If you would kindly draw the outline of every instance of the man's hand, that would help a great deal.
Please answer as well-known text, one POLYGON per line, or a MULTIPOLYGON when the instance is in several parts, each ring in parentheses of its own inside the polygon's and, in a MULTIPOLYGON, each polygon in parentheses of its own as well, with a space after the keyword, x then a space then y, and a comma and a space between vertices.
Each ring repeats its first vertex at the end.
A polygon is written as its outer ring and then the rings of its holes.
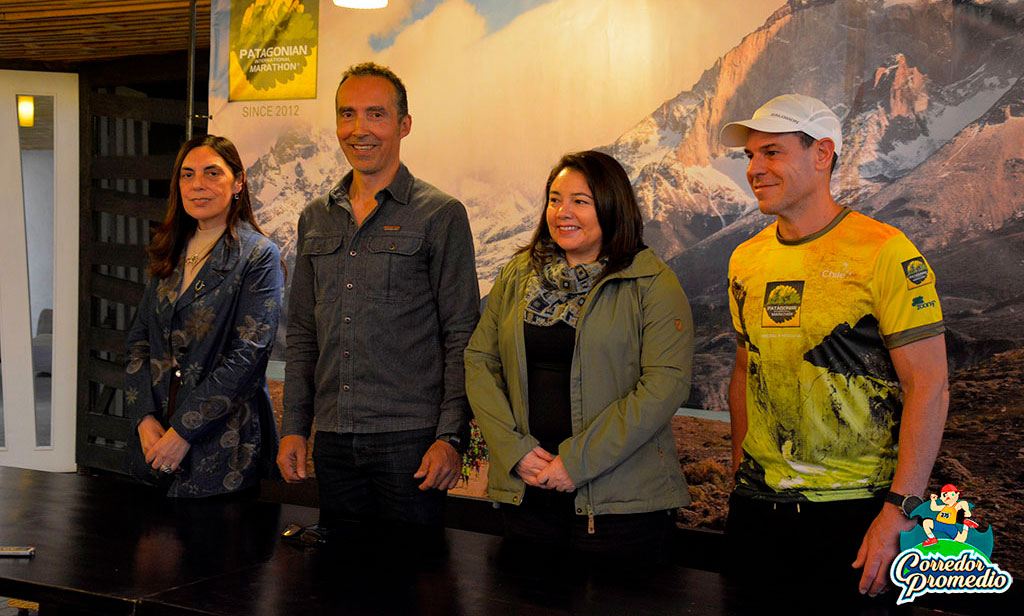
POLYGON ((427 490, 431 489, 448 490, 453 488, 457 485, 461 475, 462 458, 451 444, 444 441, 437 440, 430 447, 424 455, 420 466, 413 476, 418 479, 425 478, 419 486, 419 490, 427 490))
POLYGON ((550 489, 554 486, 540 484, 537 478, 538 473, 545 469, 555 456, 538 445, 534 447, 531 451, 521 458, 515 467, 515 471, 519 476, 527 485, 546 489, 550 489))
POLYGON ((300 435, 289 435, 281 438, 277 458, 277 464, 286 482, 291 483, 297 483, 307 478, 306 462, 307 456, 307 439, 300 435))
POLYGON ((141 446, 144 456, 148 456, 150 449, 165 435, 165 430, 158 420, 150 413, 143 418, 138 427, 138 433, 140 437, 141 446))
POLYGON ((904 517, 895 505, 886 504, 870 526, 858 551, 857 557, 851 566, 864 569, 859 584, 860 594, 878 595, 888 586, 890 565, 899 551, 899 539, 901 531, 909 531, 916 523, 904 517))
POLYGON ((169 467, 172 472, 178 469, 180 464, 191 445, 181 437, 171 428, 164 433, 162 437, 151 447, 146 455, 146 462, 154 469, 160 471, 169 467))
POLYGON ((574 491, 576 487, 566 470, 560 456, 556 456, 541 472, 537 474, 537 481, 544 487, 552 488, 560 492, 569 492, 574 491))
MULTIPOLYGON (((939 446, 948 408, 948 382, 944 336, 938 335, 892 349, 890 353, 904 395, 896 469, 890 489, 899 494, 920 494, 924 492, 939 446)), ((863 540, 853 567, 864 569, 859 585, 860 593, 874 596, 882 592, 888 584, 889 568, 899 549, 899 533, 912 528, 916 523, 904 517, 895 505, 885 503, 880 514, 874 519, 863 540)), ((932 508, 938 505, 932 500, 932 508)))

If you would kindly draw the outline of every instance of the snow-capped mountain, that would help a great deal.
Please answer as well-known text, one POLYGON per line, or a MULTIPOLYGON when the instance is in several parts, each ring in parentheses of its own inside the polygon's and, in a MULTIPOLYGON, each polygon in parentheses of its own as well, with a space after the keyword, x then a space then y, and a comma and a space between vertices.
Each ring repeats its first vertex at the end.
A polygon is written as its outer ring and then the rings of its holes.
MULTIPOLYGON (((839 202, 901 228, 923 250, 937 272, 954 364, 982 358, 989 352, 1024 345, 1024 278, 1014 271, 1023 263, 1024 186, 1024 70, 1024 2, 1001 0, 981 2, 854 0, 791 0, 713 64, 690 89, 673 96, 608 145, 593 144, 616 157, 629 173, 645 220, 645 239, 676 271, 693 307, 698 343, 691 407, 722 408, 735 347, 730 331, 725 282, 728 257, 737 245, 772 221, 760 213, 745 181, 743 153, 720 144, 718 134, 725 122, 749 117, 765 100, 791 91, 813 95, 830 105, 843 122, 844 150, 833 180, 833 193, 839 202), (970 267, 964 261, 977 254, 998 267, 970 267), (986 325, 988 317, 998 322, 998 331, 986 325)), ((284 135, 248 171, 260 222, 279 244, 290 263, 294 257, 295 223, 304 204, 327 189, 349 169, 331 131, 295 130, 284 135)), ((515 185, 485 177, 463 177, 457 186, 440 186, 465 202, 473 228, 482 293, 486 293, 500 266, 530 238, 544 204, 539 186, 533 195, 520 187, 534 185, 528 178, 515 185)))
MULTIPOLYGON (((270 149, 256 160, 246 171, 257 219, 264 231, 278 244, 289 267, 294 264, 296 225, 303 207, 314 198, 329 190, 351 169, 339 147, 333 130, 314 131, 307 127, 299 127, 282 134, 270 149)), ((477 267, 482 293, 486 293, 501 266, 508 260, 515 250, 529 240, 544 204, 539 190, 536 195, 525 195, 517 189, 474 178, 465 178, 453 192, 462 200, 471 219, 477 255, 477 267)))
MULTIPOLYGON (((685 118, 670 129, 684 131, 673 150, 664 147, 656 173, 663 177, 691 175, 696 167, 724 169, 738 192, 753 203, 737 166, 741 160, 718 144, 717 134, 724 122, 749 116, 765 100, 786 92, 809 93, 827 102, 843 119, 844 151, 832 185, 836 200, 903 229, 934 263, 942 293, 951 300, 947 321, 953 364, 1024 343, 1024 281, 1006 271, 964 267, 961 242, 970 240, 994 263, 1024 262, 1024 246, 1018 233, 1003 230, 1024 217, 1024 199, 1020 191, 1024 174, 1020 145, 1024 140, 1024 87, 1019 60, 1024 49, 1024 6, 997 0, 979 6, 942 3, 893 4, 869 0, 790 2, 710 68, 693 89, 665 104, 688 109, 668 113, 662 108, 638 126, 657 124, 657 118, 685 118), (974 322, 990 311, 999 312, 1000 331, 987 331, 974 322), (960 289, 985 288, 986 293, 973 300, 960 289)), ((690 298, 698 325, 697 376, 689 405, 722 408, 733 346, 721 342, 729 328, 725 282, 728 256, 736 246, 772 221, 750 206, 731 223, 688 246, 689 229, 674 231, 675 244, 665 251, 690 298)), ((624 138, 610 148, 623 160, 642 160, 648 168, 658 156, 649 148, 629 147, 636 139, 624 138)), ((670 202, 649 206, 663 217, 675 207, 690 208, 686 200, 667 196, 670 202)), ((651 137, 645 141, 671 143, 672 138, 651 137)), ((725 207, 736 207, 736 200, 725 199, 725 207)))
POLYGON ((255 213, 260 226, 279 246, 283 257, 290 269, 294 263, 295 251, 296 226, 300 212, 309 201, 330 189, 350 168, 341 152, 333 131, 325 130, 317 132, 308 127, 299 127, 282 134, 271 148, 246 170, 255 213))

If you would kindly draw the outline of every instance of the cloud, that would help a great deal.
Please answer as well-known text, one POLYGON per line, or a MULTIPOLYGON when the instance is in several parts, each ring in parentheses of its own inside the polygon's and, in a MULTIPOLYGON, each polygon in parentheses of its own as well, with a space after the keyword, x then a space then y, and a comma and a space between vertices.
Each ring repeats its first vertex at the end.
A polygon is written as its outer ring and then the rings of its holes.
POLYGON ((691 87, 703 71, 745 35, 759 26, 783 1, 740 0, 724 3, 709 3, 699 0, 622 2, 615 0, 556 0, 523 13, 498 32, 489 33, 486 19, 466 0, 449 0, 402 32, 379 59, 393 67, 407 83, 414 122, 412 134, 403 142, 403 157, 415 172, 449 190, 455 190, 464 176, 523 188, 533 184, 542 185, 548 170, 563 152, 608 144, 666 100, 691 87))

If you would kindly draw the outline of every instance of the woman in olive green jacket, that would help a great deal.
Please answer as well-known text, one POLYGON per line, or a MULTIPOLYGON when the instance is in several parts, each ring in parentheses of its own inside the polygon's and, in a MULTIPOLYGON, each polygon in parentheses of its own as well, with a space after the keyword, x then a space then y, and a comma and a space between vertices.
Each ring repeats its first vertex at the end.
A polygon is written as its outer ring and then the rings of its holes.
POLYGON ((607 552, 614 545, 658 545, 675 509, 690 503, 669 422, 689 392, 693 336, 690 308, 674 273, 642 243, 642 221, 627 176, 615 159, 596 151, 564 156, 548 177, 546 208, 532 241, 503 268, 489 295, 484 314, 466 350, 466 391, 489 450, 488 495, 505 506, 506 531, 539 542, 552 542, 587 551, 607 552))

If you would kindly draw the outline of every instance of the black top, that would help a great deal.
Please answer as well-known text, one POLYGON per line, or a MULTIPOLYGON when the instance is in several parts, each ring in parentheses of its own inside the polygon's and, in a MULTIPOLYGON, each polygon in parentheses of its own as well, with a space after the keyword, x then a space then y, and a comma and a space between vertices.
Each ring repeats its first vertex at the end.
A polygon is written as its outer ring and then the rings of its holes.
MULTIPOLYGON (((557 456, 559 443, 572 436, 570 392, 571 365, 574 353, 576 329, 563 321, 548 326, 524 323, 524 336, 527 363, 529 424, 530 434, 539 440, 542 448, 557 456)), ((565 508, 573 508, 573 493, 562 493, 527 486, 522 505, 565 508)))

